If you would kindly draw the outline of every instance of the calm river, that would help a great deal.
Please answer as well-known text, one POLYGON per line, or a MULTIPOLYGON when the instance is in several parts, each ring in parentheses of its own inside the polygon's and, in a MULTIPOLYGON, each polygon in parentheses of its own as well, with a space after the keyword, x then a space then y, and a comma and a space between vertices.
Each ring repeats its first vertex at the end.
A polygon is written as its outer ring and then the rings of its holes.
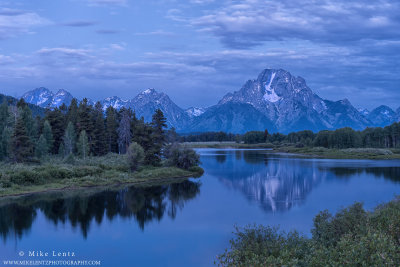
POLYGON ((198 149, 205 172, 202 177, 173 184, 150 187, 131 187, 114 189, 101 192, 87 189, 77 192, 42 194, 30 196, 14 200, 0 200, 0 267, 7 260, 90 260, 101 261, 101 266, 212 266, 216 256, 227 248, 235 225, 261 224, 279 226, 284 230, 296 229, 309 236, 313 217, 320 211, 326 209, 333 212, 356 201, 363 202, 366 208, 370 209, 381 203, 393 199, 396 194, 400 195, 400 161, 305 159, 271 153, 265 150, 198 149))

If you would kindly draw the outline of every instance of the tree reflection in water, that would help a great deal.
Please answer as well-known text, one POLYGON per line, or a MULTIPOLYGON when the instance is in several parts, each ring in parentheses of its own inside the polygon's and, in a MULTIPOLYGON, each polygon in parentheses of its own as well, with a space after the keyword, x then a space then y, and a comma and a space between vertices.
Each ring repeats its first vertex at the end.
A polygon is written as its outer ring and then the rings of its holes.
POLYGON ((69 223, 74 227, 79 227, 85 239, 88 234, 91 222, 94 220, 101 225, 105 215, 110 221, 119 216, 123 218, 133 218, 138 224, 140 229, 144 230, 146 224, 154 220, 158 221, 162 219, 166 211, 169 217, 173 219, 176 217, 178 211, 182 209, 186 201, 193 199, 199 194, 201 183, 187 180, 180 183, 148 187, 130 187, 117 191, 106 191, 89 194, 75 194, 71 196, 61 196, 62 193, 54 193, 42 195, 34 195, 21 198, 11 203, 0 206, 0 234, 4 241, 13 236, 20 238, 29 231, 37 215, 37 211, 40 210, 48 220, 53 222, 56 225, 69 223))

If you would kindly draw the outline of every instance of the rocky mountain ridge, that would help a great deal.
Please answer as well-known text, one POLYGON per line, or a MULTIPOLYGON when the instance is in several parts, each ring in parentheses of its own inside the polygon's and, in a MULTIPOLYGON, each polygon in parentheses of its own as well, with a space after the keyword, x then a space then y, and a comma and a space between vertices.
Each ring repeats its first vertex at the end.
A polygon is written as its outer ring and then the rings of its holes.
MULTIPOLYGON (((132 108, 138 117, 143 117, 147 121, 151 120, 152 115, 157 108, 161 109, 166 116, 169 127, 174 127, 180 132, 226 131, 236 133, 242 133, 247 131, 268 129, 272 132, 278 131, 284 133, 302 130, 310 130, 317 131, 325 129, 334 129, 344 127, 350 127, 361 130, 366 127, 385 126, 400 120, 400 108, 395 111, 386 106, 381 106, 371 111, 361 109, 357 110, 347 99, 332 101, 321 98, 310 89, 303 78, 294 76, 289 72, 282 69, 265 69, 258 75, 257 79, 248 80, 239 91, 227 94, 214 106, 207 108, 192 107, 185 110, 176 105, 166 94, 151 88, 143 91, 130 100, 124 100, 116 96, 110 97, 100 101, 105 111, 109 105, 117 109, 124 108, 132 108)), ((58 90, 55 94, 46 88, 41 87, 23 94, 26 102, 43 107, 55 108, 63 104, 68 105, 73 98, 71 94, 64 90, 58 90)), ((94 103, 90 99, 88 103, 94 103)))

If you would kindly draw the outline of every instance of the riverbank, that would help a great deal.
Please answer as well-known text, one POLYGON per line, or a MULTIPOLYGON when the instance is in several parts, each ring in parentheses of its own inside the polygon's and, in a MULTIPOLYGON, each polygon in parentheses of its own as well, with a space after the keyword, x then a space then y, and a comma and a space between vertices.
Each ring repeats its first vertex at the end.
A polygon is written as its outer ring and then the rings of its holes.
POLYGON ((195 142, 191 143, 183 143, 192 148, 211 148, 224 149, 228 148, 235 149, 271 149, 271 153, 287 153, 302 157, 335 159, 400 159, 400 149, 367 148, 332 149, 321 147, 297 147, 294 145, 274 145, 270 143, 248 144, 229 142, 195 142))
POLYGON ((223 148, 243 149, 271 149, 275 146, 269 143, 248 144, 232 142, 186 142, 182 144, 191 148, 218 148, 225 149, 223 148))
POLYGON ((400 150, 392 149, 365 148, 334 149, 330 149, 321 147, 307 147, 299 148, 292 146, 287 146, 283 147, 274 147, 273 152, 285 153, 289 153, 305 157, 317 158, 338 159, 374 159, 381 160, 396 159, 400 159, 400 150))
POLYGON ((159 183, 167 179, 197 177, 202 176, 203 170, 199 167, 193 167, 187 170, 174 167, 161 167, 145 166, 141 167, 135 172, 130 172, 129 168, 124 155, 110 154, 103 157, 92 157, 84 160, 71 158, 67 159, 68 160, 52 157, 40 164, 14 164, 0 163, 0 197, 9 196, 15 196, 43 192, 62 190, 72 190, 80 188, 117 185, 124 184, 134 184, 159 183))

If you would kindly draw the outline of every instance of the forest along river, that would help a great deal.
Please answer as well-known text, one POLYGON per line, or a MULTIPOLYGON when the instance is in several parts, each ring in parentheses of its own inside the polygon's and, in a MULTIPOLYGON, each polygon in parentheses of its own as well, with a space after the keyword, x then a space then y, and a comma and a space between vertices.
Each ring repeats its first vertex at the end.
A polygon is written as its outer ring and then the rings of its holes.
POLYGON ((0 198, 0 265, 6 260, 100 260, 103 266, 212 266, 216 255, 222 253, 233 236, 234 225, 243 226, 254 223, 275 226, 285 230, 295 229, 309 236, 313 217, 320 211, 326 209, 333 212, 356 201, 363 202, 366 208, 370 209, 383 202, 389 201, 400 194, 400 161, 314 159, 298 158, 288 155, 271 153, 267 150, 198 149, 205 172, 201 178, 187 180, 179 183, 149 187, 125 187, 104 191, 88 189, 70 192, 38 194, 13 200, 0 198), (44 257, 28 255, 33 251, 50 253, 44 257), (53 256, 53 252, 70 252, 70 256, 53 256))

